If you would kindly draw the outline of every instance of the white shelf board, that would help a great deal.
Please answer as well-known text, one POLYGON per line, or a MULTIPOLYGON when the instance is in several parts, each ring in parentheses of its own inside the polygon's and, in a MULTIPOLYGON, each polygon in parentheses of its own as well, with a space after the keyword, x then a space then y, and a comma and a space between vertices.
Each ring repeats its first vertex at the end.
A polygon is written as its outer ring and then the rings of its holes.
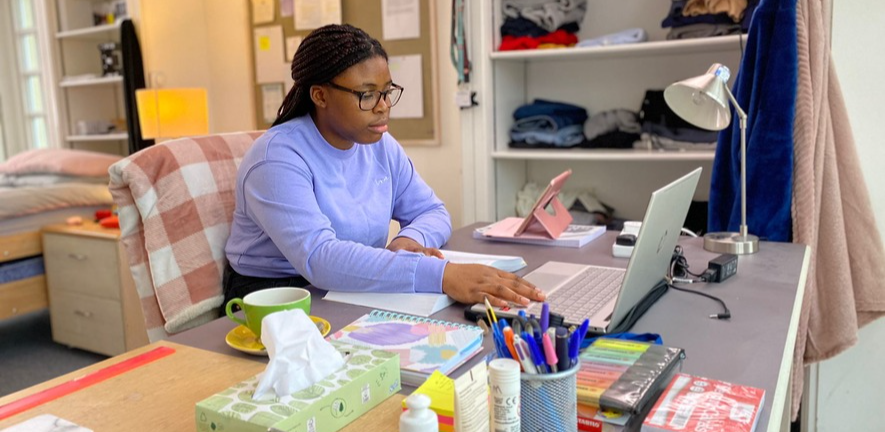
POLYGON ((100 134, 92 135, 75 135, 69 136, 65 139, 69 142, 75 142, 98 141, 123 141, 128 139, 128 133, 125 132, 121 133, 108 134, 98 135, 100 134))
POLYGON ((68 80, 70 81, 63 80, 60 84, 61 87, 72 87, 91 86, 115 84, 123 82, 123 76, 111 76, 109 77, 101 77, 86 79, 68 80))
POLYGON ((490 59, 494 61, 530 61, 570 60, 597 58, 637 57, 659 55, 688 54, 708 52, 740 51, 739 38, 743 38, 745 45, 747 35, 730 35, 725 36, 677 40, 653 41, 640 43, 594 47, 579 47, 548 49, 538 49, 507 51, 499 51, 490 53, 490 59))
POLYGON ((119 24, 106 24, 97 26, 59 32, 55 35, 59 39, 71 38, 96 39, 102 39, 107 37, 107 33, 111 33, 115 30, 119 29, 119 24))
POLYGON ((541 149, 534 150, 526 149, 512 149, 501 151, 494 151, 491 155, 493 159, 530 160, 544 160, 553 161, 557 160, 572 161, 578 160, 583 161, 710 161, 714 159, 715 151, 711 150, 691 151, 672 151, 637 149, 541 149))

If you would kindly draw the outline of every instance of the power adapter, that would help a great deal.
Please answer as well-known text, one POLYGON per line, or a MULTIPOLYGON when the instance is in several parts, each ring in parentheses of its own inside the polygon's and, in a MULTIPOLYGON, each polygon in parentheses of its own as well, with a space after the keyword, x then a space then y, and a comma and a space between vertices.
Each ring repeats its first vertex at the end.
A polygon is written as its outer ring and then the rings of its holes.
POLYGON ((729 254, 723 254, 709 261, 707 270, 702 274, 702 278, 707 282, 718 283, 723 281, 736 274, 737 272, 738 259, 737 255, 729 254))

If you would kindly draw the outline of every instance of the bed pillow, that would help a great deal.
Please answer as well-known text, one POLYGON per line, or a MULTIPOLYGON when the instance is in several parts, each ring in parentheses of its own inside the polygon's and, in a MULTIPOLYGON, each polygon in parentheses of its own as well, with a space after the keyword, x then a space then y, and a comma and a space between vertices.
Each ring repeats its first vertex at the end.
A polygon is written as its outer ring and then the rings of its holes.
POLYGON ((42 173, 36 174, 4 174, 0 173, 0 186, 11 187, 18 187, 43 186, 64 183, 73 183, 105 184, 109 183, 109 176, 95 177, 74 176, 62 174, 46 174, 42 173))
POLYGON ((110 165, 122 159, 122 156, 81 150, 63 149, 36 149, 17 154, 4 163, 0 163, 0 174, 16 175, 31 174, 61 174, 74 176, 97 177, 107 177, 110 165))

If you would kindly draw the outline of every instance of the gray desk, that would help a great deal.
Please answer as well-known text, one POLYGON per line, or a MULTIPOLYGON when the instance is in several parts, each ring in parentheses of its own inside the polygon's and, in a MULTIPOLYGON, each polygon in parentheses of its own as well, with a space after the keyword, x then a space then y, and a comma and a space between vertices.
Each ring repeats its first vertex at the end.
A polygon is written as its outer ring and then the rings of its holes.
MULTIPOLYGON (((810 254, 808 247, 796 244, 763 242, 757 254, 740 257, 737 275, 720 284, 692 285, 688 287, 702 289, 723 299, 731 309, 732 319, 727 321, 709 319, 708 314, 721 312, 719 304, 701 296, 670 290, 639 320, 632 330, 636 333, 652 332, 661 334, 665 344, 685 348, 686 356, 683 372, 766 389, 766 400, 757 431, 778 431, 788 419, 790 374, 795 341, 810 254)), ((611 246, 616 233, 610 232, 581 249, 558 248, 479 241, 472 239, 471 232, 479 224, 456 230, 446 248, 480 253, 523 256, 529 265, 519 274, 524 274, 550 260, 610 266, 626 267, 627 260, 611 257, 611 246)), ((237 325, 223 316, 215 321, 172 337, 172 341, 186 345, 261 361, 267 358, 249 356, 232 349, 225 344, 224 335, 237 325)), ((328 319, 335 331, 371 310, 364 307, 321 301, 324 291, 312 288, 314 295, 311 314, 328 319)), ((702 240, 685 238, 681 243, 693 271, 698 272, 705 270, 708 261, 717 255, 702 250, 702 240)), ((463 306, 456 304, 436 314, 434 318, 464 323, 463 306)), ((491 338, 485 338, 483 355, 493 351, 491 338)), ((484 357, 477 356, 471 364, 484 357)))

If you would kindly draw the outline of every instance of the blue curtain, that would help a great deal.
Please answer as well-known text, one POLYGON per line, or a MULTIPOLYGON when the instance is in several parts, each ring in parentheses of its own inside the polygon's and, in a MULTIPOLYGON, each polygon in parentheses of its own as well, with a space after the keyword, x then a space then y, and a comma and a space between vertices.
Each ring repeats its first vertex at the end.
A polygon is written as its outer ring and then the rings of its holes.
MULTIPOLYGON (((791 241, 791 203, 793 168, 793 127, 797 78, 796 0, 762 0, 756 10, 750 25, 747 45, 733 89, 735 98, 748 115, 747 137, 747 222, 749 232, 770 241, 791 241)), ((708 218, 708 231, 737 231, 741 222, 740 205, 740 131, 738 119, 733 110, 732 125, 720 133, 712 173, 708 218)))

